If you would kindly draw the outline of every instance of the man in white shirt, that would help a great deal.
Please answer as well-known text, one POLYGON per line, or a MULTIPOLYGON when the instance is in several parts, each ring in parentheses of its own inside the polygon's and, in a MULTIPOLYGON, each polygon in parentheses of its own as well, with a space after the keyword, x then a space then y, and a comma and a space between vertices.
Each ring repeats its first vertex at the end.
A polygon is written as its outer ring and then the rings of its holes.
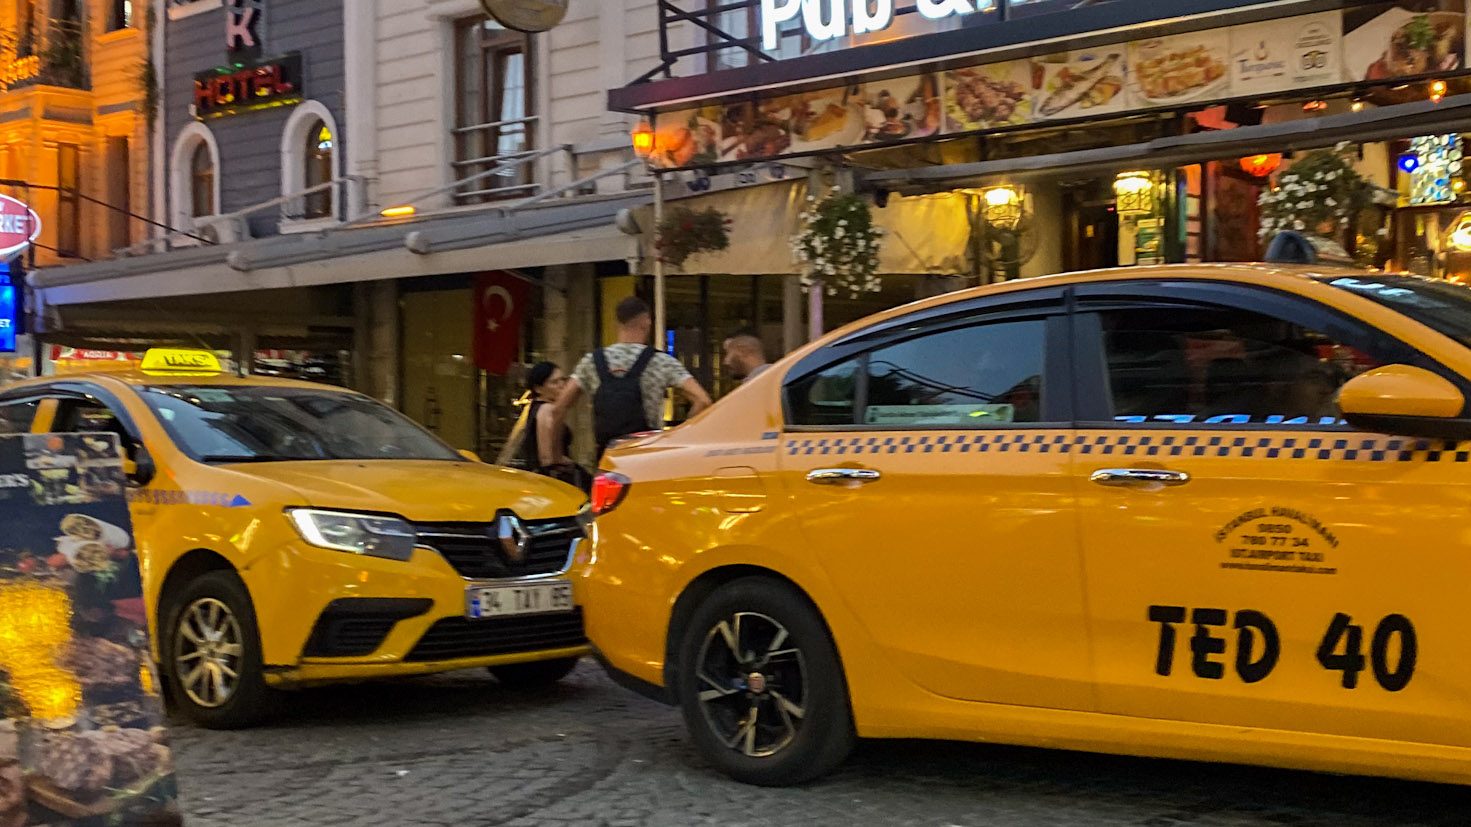
POLYGON ((619 325, 617 342, 586 355, 574 370, 571 378, 553 410, 553 434, 565 420, 568 412, 585 392, 592 399, 599 458, 611 441, 634 433, 662 429, 665 392, 672 387, 678 389, 691 404, 690 417, 712 404, 708 393, 680 362, 664 352, 651 349, 648 343, 652 327, 652 316, 647 304, 635 296, 621 301, 615 310, 619 325))
POLYGON ((724 340, 723 345, 724 354, 723 365, 733 378, 742 383, 746 382, 767 370, 770 366, 767 362, 764 346, 761 340, 755 333, 748 331, 741 331, 724 340))

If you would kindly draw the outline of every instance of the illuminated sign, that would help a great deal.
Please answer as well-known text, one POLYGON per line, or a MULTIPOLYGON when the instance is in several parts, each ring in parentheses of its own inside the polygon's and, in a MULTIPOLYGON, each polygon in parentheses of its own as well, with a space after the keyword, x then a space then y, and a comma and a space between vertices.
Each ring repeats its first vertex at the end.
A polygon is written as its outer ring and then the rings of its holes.
POLYGON ((207 351, 159 348, 146 351, 140 368, 145 372, 156 373, 185 372, 192 375, 221 373, 223 369, 217 356, 207 351))
POLYGON ((19 256, 39 237, 41 230, 41 222, 39 216, 23 202, 8 196, 0 195, 0 263, 9 261, 19 256))
POLYGON ((196 74, 194 84, 194 115, 200 119, 223 117, 249 111, 294 104, 303 100, 302 77, 302 59, 300 53, 292 53, 278 58, 247 64, 235 64, 196 74))
MULTIPOLYGON (((867 0, 850 4, 847 0, 761 0, 761 17, 764 50, 775 51, 781 47, 782 24, 796 20, 800 16, 805 34, 814 40, 823 41, 839 38, 849 34, 860 35, 878 32, 891 27, 895 18, 895 0, 867 0)), ((940 20, 995 8, 995 0, 916 0, 916 10, 927 19, 940 20)))
POLYGON ((14 353, 17 349, 17 337, 20 325, 20 307, 17 298, 17 287, 5 266, 0 266, 0 353, 14 353))
POLYGON ((264 0, 226 0, 225 6, 226 16, 225 37, 226 49, 232 56, 249 55, 259 55, 262 50, 262 40, 261 31, 263 27, 264 7, 264 0))

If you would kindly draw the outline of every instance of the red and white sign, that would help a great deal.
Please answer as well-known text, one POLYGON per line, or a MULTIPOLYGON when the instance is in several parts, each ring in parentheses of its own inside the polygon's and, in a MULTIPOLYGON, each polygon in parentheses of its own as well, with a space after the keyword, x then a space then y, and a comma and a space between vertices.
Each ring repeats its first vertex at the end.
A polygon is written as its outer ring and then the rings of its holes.
POLYGON ((519 356, 522 322, 530 296, 530 285, 523 279, 504 271, 482 273, 476 278, 475 353, 477 366, 491 375, 504 376, 519 356))
POLYGON ((23 202, 8 196, 0 195, 0 262, 10 261, 22 253, 40 236, 41 224, 39 216, 23 202))

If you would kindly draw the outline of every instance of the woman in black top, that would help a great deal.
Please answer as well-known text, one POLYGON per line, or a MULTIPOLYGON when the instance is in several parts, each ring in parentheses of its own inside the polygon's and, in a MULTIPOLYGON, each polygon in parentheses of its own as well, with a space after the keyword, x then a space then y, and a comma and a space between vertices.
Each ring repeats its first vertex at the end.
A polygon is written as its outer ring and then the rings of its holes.
POLYGON ((558 399, 569 380, 568 375, 552 362, 540 362, 528 372, 527 385, 532 397, 527 417, 523 456, 528 466, 538 473, 584 488, 587 474, 571 460, 572 433, 564 424, 559 435, 553 432, 554 425, 552 405, 558 399))

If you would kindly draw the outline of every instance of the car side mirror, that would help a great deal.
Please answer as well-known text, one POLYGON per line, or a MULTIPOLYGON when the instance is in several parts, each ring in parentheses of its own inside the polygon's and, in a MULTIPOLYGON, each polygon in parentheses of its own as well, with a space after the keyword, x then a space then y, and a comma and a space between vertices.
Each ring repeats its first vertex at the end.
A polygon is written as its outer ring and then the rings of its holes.
POLYGON ((483 461, 479 455, 475 452, 467 449, 460 449, 458 452, 462 457, 469 461, 477 463, 482 463, 483 461))
POLYGON ((1424 369, 1405 365, 1391 365, 1364 373, 1345 383, 1339 392, 1338 404, 1346 421, 1356 429, 1390 434, 1436 438, 1471 438, 1471 420, 1465 417, 1466 399, 1461 390, 1444 377, 1424 369))
POLYGON ((130 483, 139 487, 147 486, 156 476, 156 466, 145 448, 139 446, 136 450, 134 458, 123 457, 123 472, 130 483))

